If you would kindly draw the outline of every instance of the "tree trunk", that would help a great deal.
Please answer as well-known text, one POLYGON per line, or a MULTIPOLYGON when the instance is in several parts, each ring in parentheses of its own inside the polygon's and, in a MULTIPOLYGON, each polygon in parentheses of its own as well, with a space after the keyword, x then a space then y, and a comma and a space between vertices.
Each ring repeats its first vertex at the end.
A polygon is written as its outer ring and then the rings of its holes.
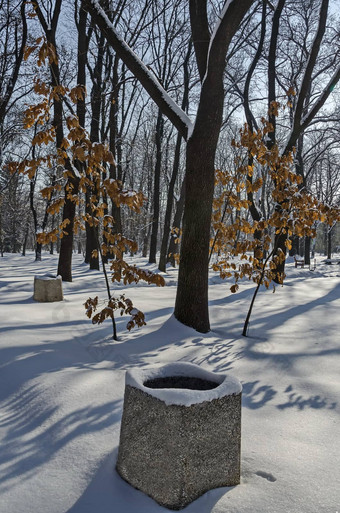
POLYGON ((148 256, 147 255, 149 250, 149 242, 151 235, 151 222, 149 221, 149 217, 147 214, 146 218, 147 222, 147 225, 144 230, 143 244, 142 255, 144 258, 148 256))
MULTIPOLYGON (((182 135, 178 133, 176 142, 174 159, 172 176, 169 185, 168 195, 164 222, 163 235, 160 252, 159 270, 166 273, 166 264, 168 260, 168 256, 167 252, 171 225, 171 219, 173 203, 174 189, 180 165, 180 154, 182 139, 182 135)), ((184 89, 182 103, 181 107, 183 111, 187 112, 189 100, 189 73, 188 66, 190 57, 192 50, 192 42, 190 41, 183 65, 184 83, 184 89)))
MULTIPOLYGON (((101 33, 98 42, 98 50, 97 57, 92 76, 93 84, 91 92, 91 103, 92 113, 90 131, 90 138, 91 142, 99 142, 100 130, 100 123, 102 99, 102 75, 105 44, 104 46, 105 38, 101 33)), ((98 253, 94 256, 93 252, 98 249, 99 230, 97 226, 89 225, 86 230, 87 239, 86 244, 86 254, 91 270, 99 270, 99 258, 98 253)), ((96 197, 95 205, 99 200, 99 194, 97 184, 94 184, 94 189, 89 191, 88 201, 86 202, 87 212, 92 217, 92 205, 90 201, 91 196, 93 193, 96 197)))
POLYGON ((186 181, 184 176, 184 179, 181 188, 180 196, 178 201, 177 201, 173 224, 174 233, 171 235, 167 255, 167 260, 174 268, 176 264, 175 254, 179 253, 179 245, 175 241, 179 236, 180 231, 181 227, 184 208, 185 200, 185 187, 186 181))
POLYGON ((180 160, 180 151, 182 138, 180 134, 178 134, 177 137, 172 175, 170 180, 168 194, 164 223, 163 234, 160 252, 159 266, 159 270, 166 273, 167 254, 168 244, 170 232, 171 224, 172 205, 173 203, 174 189, 178 173, 180 160))
POLYGON ((311 250, 311 237, 306 236, 304 240, 304 256, 305 264, 309 266, 311 262, 310 256, 311 250))
POLYGON ((298 254, 299 254, 299 238, 297 235, 293 235, 291 238, 292 243, 292 247, 289 251, 289 256, 294 256, 298 254))
POLYGON ((164 122, 161 110, 159 110, 157 120, 155 137, 156 147, 156 159, 154 177, 153 206, 152 229, 150 246, 149 263, 156 263, 157 243, 158 230, 160 209, 160 181, 162 158, 162 148, 163 130, 164 122))
POLYGON ((63 221, 69 220, 69 224, 64 228, 65 234, 61 240, 58 267, 58 273, 62 278, 63 281, 72 282, 72 262, 73 240, 73 232, 76 209, 76 203, 67 198, 68 188, 70 181, 73 185, 72 194, 78 194, 78 188, 79 184, 78 180, 72 179, 72 182, 70 178, 68 183, 65 187, 65 202, 63 212, 63 221))
POLYGON ((327 233, 327 259, 330 260, 331 260, 332 252, 332 236, 333 228, 327 227, 328 228, 327 233))
MULTIPOLYGON (((122 180, 121 153, 121 142, 119 136, 117 142, 118 128, 118 118, 119 96, 120 86, 118 72, 119 59, 116 54, 114 61, 112 75, 112 96, 110 106, 109 119, 110 123, 109 142, 109 148, 117 161, 116 165, 110 164, 110 178, 116 180, 122 180)), ((112 206, 112 212, 111 212, 114 222, 112 229, 114 234, 122 233, 122 228, 121 207, 116 205, 113 201, 112 206)), ((111 258, 115 258, 112 253, 111 258)))
POLYGON ((26 224, 26 227, 24 239, 22 252, 22 256, 26 256, 26 250, 28 238, 29 232, 29 219, 26 224))
POLYGON ((230 2, 228 11, 230 16, 223 17, 210 45, 202 44, 202 28, 209 34, 207 14, 204 5, 193 1, 190 5, 190 12, 193 40, 202 86, 195 124, 187 143, 186 160, 186 186, 181 249, 177 291, 174 315, 182 323, 204 333, 210 330, 208 306, 208 270, 211 220, 215 175, 215 156, 222 122, 224 98, 223 79, 226 55, 229 43, 245 13, 253 2, 230 2))
POLYGON ((183 221, 183 233, 180 256, 180 262, 175 310, 175 317, 182 323, 193 327, 200 332, 208 332, 210 328, 208 309, 208 264, 211 218, 214 183, 214 151, 207 141, 204 145, 200 137, 193 138, 188 141, 187 152, 186 187, 186 198, 183 221))
MULTIPOLYGON (((287 155, 293 148, 306 129, 324 104, 330 92, 334 89, 335 85, 340 80, 340 69, 339 67, 324 90, 319 96, 318 100, 311 106, 310 97, 311 86, 313 79, 314 68, 319 56, 320 46, 326 29, 329 0, 321 0, 318 26, 311 45, 307 54, 306 63, 297 97, 295 109, 293 116, 290 136, 286 145, 283 155, 287 155)), ((273 54, 269 53, 269 68, 272 72, 268 74, 269 83, 269 91, 272 90, 274 94, 269 97, 269 106, 272 99, 276 100, 275 90, 276 68, 275 69, 275 51, 273 54), (272 88, 270 85, 272 81, 272 88)), ((275 237, 275 244, 278 250, 282 250, 286 254, 285 242, 287 238, 287 234, 283 234, 275 237)), ((285 260, 277 266, 277 278, 273 281, 280 282, 280 276, 284 275, 285 260)), ((268 134, 271 141, 269 148, 276 142, 274 124, 274 131, 268 134)), ((274 14, 274 20, 280 7, 284 5, 285 0, 280 0, 274 14)), ((268 118, 271 123, 275 122, 275 115, 268 118)), ((277 32, 279 24, 276 29, 273 22, 272 38, 274 28, 277 32)), ((277 41, 277 36, 274 35, 277 41)))
POLYGON ((207 77, 202 85, 202 89, 195 126, 191 138, 187 141, 186 162, 186 183, 182 241, 181 245, 177 292, 174 315, 183 324, 193 327, 200 332, 208 332, 210 328, 208 308, 208 267, 211 221, 215 174, 215 156, 222 120, 224 95, 222 69, 210 75, 210 81, 207 77))

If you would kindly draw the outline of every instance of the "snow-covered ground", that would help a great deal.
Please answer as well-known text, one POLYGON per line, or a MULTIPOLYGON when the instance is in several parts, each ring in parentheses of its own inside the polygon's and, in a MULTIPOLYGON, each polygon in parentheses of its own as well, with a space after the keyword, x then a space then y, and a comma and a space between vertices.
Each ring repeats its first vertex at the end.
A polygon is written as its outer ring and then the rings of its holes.
POLYGON ((274 293, 262 290, 255 305, 248 339, 241 336, 242 327, 254 286, 250 281, 242 285, 238 294, 230 295, 228 284, 211 274, 210 303, 212 332, 203 335, 179 324, 172 316, 177 272, 169 268, 164 289, 141 284, 127 289, 120 287, 146 315, 147 327, 128 333, 125 328, 126 319, 118 318, 119 342, 110 341, 110 321, 96 328, 85 316, 83 304, 90 295, 106 294, 101 273, 88 271, 78 255, 74 256, 74 282, 64 285, 65 301, 57 303, 37 303, 32 299, 34 274, 56 271, 56 257, 45 254, 41 263, 34 262, 33 254, 24 257, 5 254, 0 263, 0 513, 159 513, 166 510, 121 480, 115 470, 126 369, 161 365, 168 362, 189 361, 200 365, 207 370, 233 374, 243 383, 242 436, 242 483, 238 486, 210 491, 182 511, 194 513, 340 513, 340 267, 336 258, 331 266, 322 263, 323 257, 318 257, 316 270, 295 268, 291 261, 287 266, 288 280, 274 293))

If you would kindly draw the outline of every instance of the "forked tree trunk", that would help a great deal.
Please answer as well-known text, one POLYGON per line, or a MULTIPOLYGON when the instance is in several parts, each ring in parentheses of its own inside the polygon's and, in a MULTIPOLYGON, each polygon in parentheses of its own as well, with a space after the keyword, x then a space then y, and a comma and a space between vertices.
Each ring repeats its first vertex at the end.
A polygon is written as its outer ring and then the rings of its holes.
POLYGON ((191 137, 187 142, 186 161, 186 183, 182 241, 181 246, 177 293, 174 314, 177 319, 184 324, 193 327, 200 332, 208 332, 210 328, 208 309, 208 268, 211 221, 215 174, 215 156, 222 120, 224 95, 223 84, 223 68, 218 69, 203 82, 201 96, 197 114, 196 124, 191 137))
POLYGON ((139 62, 129 48, 117 34, 97 2, 93 0, 85 0, 86 7, 90 12, 94 21, 104 33, 108 41, 155 101, 158 106, 184 137, 188 138, 186 158, 186 197, 184 213, 179 275, 174 316, 181 322, 201 332, 207 332, 210 328, 208 310, 208 266, 210 231, 214 185, 214 160, 222 119, 224 95, 223 86, 223 78, 228 47, 242 20, 254 0, 240 0, 226 3, 211 38, 208 20, 207 1, 190 0, 190 22, 197 63, 202 87, 193 133, 187 133, 192 126, 183 110, 178 116, 178 107, 172 109, 172 103, 160 86, 148 72, 147 68, 139 62))

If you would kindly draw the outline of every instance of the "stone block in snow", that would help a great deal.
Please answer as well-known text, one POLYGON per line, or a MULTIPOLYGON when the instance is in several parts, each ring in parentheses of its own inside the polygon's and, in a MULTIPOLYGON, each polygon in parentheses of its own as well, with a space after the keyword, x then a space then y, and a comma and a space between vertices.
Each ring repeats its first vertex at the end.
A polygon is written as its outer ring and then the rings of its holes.
POLYGON ((240 481, 241 403, 241 384, 237 379, 227 376, 206 371, 195 365, 187 363, 168 364, 158 369, 137 370, 127 371, 123 413, 117 467, 118 474, 130 484, 150 496, 160 504, 170 509, 178 510, 183 508, 208 490, 218 487, 237 485, 240 481))

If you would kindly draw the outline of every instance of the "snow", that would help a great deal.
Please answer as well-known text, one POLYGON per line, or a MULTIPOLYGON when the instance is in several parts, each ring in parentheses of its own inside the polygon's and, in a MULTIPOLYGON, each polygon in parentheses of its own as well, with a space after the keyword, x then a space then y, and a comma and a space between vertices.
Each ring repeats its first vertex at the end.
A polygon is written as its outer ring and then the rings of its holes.
MULTIPOLYGON (((63 284, 65 300, 57 303, 37 303, 32 299, 34 274, 56 273, 57 257, 43 253, 43 262, 35 262, 32 252, 26 257, 6 254, 0 261, 0 513, 160 513, 167 510, 124 482, 115 471, 126 370, 158 368, 170 363, 187 362, 196 364, 206 371, 236 376, 242 383, 242 427, 241 482, 239 486, 212 490, 184 509, 186 513, 333 513, 340 511, 339 472, 340 439, 339 435, 340 271, 340 254, 328 266, 319 255, 315 271, 294 267, 294 259, 289 259, 286 284, 275 291, 261 291, 255 304, 250 326, 250 336, 245 338, 240 335, 255 284, 250 282, 242 283, 238 294, 229 293, 230 283, 225 283, 215 274, 210 274, 210 305, 212 332, 201 334, 178 323, 172 316, 176 288, 177 270, 168 267, 165 287, 117 285, 118 293, 125 293, 146 316, 147 327, 127 333, 125 316, 116 318, 120 341, 112 342, 110 321, 94 327, 86 316, 83 304, 89 296, 105 297, 105 284, 99 271, 89 271, 79 255, 74 255, 74 282, 63 284)), ((150 270, 156 269, 143 258, 130 260, 150 270)))
POLYGON ((48 281, 52 279, 56 279, 61 280, 61 276, 59 274, 58 276, 55 274, 49 273, 47 274, 39 275, 35 275, 34 278, 37 279, 42 280, 46 280, 48 281))
POLYGON ((206 401, 210 401, 229 395, 241 393, 242 387, 240 383, 235 377, 227 375, 212 373, 190 363, 181 362, 177 363, 172 363, 158 368, 136 369, 128 370, 126 374, 126 384, 139 389, 148 394, 159 399, 169 405, 174 404, 179 405, 188 406, 206 401), (172 377, 175 376, 181 376, 199 378, 203 380, 211 381, 219 384, 219 386, 213 389, 207 390, 176 389, 163 388, 165 389, 152 389, 143 385, 146 381, 164 377, 172 377))

